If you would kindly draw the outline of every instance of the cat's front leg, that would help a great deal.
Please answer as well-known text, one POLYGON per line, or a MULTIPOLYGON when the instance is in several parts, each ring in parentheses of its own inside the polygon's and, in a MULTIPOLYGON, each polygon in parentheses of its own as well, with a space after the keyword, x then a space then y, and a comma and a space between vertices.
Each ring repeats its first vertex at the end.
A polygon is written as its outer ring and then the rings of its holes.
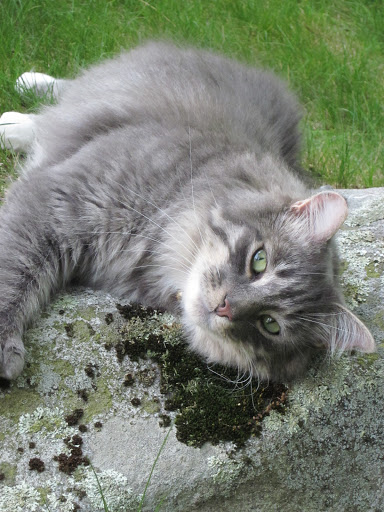
MULTIPOLYGON (((36 231, 36 225, 33 221, 17 226, 7 226, 8 232, 4 234, 4 229, 0 228, 0 377, 12 379, 18 376, 22 370, 24 363, 24 348, 22 340, 25 329, 39 310, 48 300, 54 291, 61 286, 63 281, 60 277, 60 252, 53 241, 36 231)), ((0 217, 0 223, 4 219, 0 217)))
POLYGON ((0 344, 0 377, 10 380, 18 376, 22 372, 24 365, 25 349, 20 335, 7 338, 7 340, 0 344))
POLYGON ((9 379, 17 377, 22 370, 24 362, 24 350, 22 339, 25 329, 43 305, 47 303, 53 292, 63 287, 71 275, 73 268, 73 250, 69 249, 57 236, 52 218, 52 212, 47 205, 46 196, 50 193, 45 186, 46 179, 36 178, 30 181, 22 180, 15 182, 7 194, 6 203, 0 210, 0 376, 9 379))

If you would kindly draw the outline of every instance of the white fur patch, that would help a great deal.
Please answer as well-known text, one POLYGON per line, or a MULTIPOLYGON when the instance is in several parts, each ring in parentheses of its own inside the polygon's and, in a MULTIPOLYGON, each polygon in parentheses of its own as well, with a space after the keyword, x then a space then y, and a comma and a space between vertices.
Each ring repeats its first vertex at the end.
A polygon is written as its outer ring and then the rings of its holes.
POLYGON ((48 94, 54 95, 57 81, 54 77, 46 74, 34 72, 25 72, 16 80, 15 89, 21 96, 25 95, 29 91, 33 91, 36 95, 40 96, 44 96, 48 94))
POLYGON ((15 151, 27 151, 35 140, 34 123, 34 116, 32 115, 24 114, 16 112, 5 112, 0 118, 0 144, 2 148, 11 149, 15 151))
POLYGON ((202 309, 213 310, 218 304, 212 302, 211 297, 204 297, 202 291, 203 287, 201 282, 202 276, 207 275, 210 271, 217 272, 219 267, 228 263, 229 255, 228 247, 221 241, 217 239, 214 244, 214 248, 203 245, 189 274, 185 288, 183 291, 183 306, 187 316, 197 324, 204 322, 204 315, 201 315, 202 309))

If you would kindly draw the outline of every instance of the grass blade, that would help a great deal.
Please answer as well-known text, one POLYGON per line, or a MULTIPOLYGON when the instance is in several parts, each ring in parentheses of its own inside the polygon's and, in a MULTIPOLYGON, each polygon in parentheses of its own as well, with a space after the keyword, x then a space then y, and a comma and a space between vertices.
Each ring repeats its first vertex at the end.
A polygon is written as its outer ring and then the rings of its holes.
MULTIPOLYGON (((172 426, 171 426, 168 431, 158 452, 153 464, 148 478, 146 484, 143 495, 140 502, 138 510, 138 512, 141 512, 144 501, 146 494, 148 488, 154 471, 155 467, 163 449, 166 443, 172 428, 172 426)), ((164 500, 164 497, 158 506, 157 505, 156 511, 159 510, 159 505, 160 507, 164 500)))
POLYGON ((90 466, 93 472, 96 479, 97 485, 102 499, 104 510, 105 512, 109 512, 109 509, 105 499, 101 485, 96 472, 92 464, 90 462, 90 466))

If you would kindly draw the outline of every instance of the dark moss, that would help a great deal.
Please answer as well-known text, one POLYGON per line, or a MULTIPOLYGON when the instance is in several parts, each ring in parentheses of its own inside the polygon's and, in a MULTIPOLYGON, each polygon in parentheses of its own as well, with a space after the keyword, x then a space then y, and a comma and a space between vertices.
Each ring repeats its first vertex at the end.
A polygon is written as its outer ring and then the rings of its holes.
POLYGON ((159 417, 159 425, 166 428, 170 426, 171 424, 171 417, 166 414, 160 414, 159 417))
POLYGON ((116 308, 126 321, 136 317, 143 319, 153 314, 156 311, 152 308, 145 307, 140 304, 134 303, 126 305, 116 304, 116 308))
POLYGON ((4 481, 5 479, 5 474, 2 472, 0 472, 0 481, 4 481))
POLYGON ((141 404, 141 400, 139 398, 135 397, 131 400, 132 405, 136 407, 137 407, 141 404))
POLYGON ((158 355, 165 352, 164 338, 162 334, 155 334, 151 333, 146 337, 145 342, 137 336, 130 337, 129 334, 116 344, 115 348, 118 359, 121 363, 125 356, 127 356, 133 361, 137 362, 140 358, 144 359, 148 358, 150 352, 153 359, 158 360, 158 355))
POLYGON ((77 393, 79 397, 80 398, 85 402, 89 401, 88 400, 88 394, 87 390, 83 389, 79 390, 78 389, 77 393))
POLYGON ((126 373, 123 384, 124 386, 129 387, 133 385, 135 381, 133 374, 129 373, 127 375, 126 373))
POLYGON ((164 409, 167 411, 175 411, 177 408, 177 403, 171 398, 169 398, 165 400, 164 405, 164 409))
POLYGON ((45 465, 43 461, 41 459, 37 458, 33 458, 29 460, 29 469, 31 470, 35 470, 39 472, 43 472, 45 469, 45 465))
POLYGON ((67 474, 71 474, 81 465, 88 466, 90 462, 87 457, 83 456, 81 450, 74 449, 70 455, 65 455, 67 454, 62 453, 57 456, 54 456, 54 460, 59 463, 59 470, 67 474))
POLYGON ((82 437, 77 434, 76 434, 72 436, 72 444, 76 446, 79 446, 83 444, 83 442, 82 437))
POLYGON ((147 386, 151 386, 154 382, 156 378, 156 375, 154 371, 147 368, 138 372, 138 377, 139 381, 147 386))
POLYGON ((98 422, 95 422, 94 427, 98 430, 100 430, 102 427, 102 423, 100 421, 96 421, 98 422))
POLYGON ((80 500, 84 499, 87 495, 86 491, 82 489, 74 489, 74 491, 79 498, 80 500))
POLYGON ((1 389, 5 390, 10 388, 11 384, 12 383, 8 380, 4 378, 0 377, 0 389, 1 389))
MULTIPOLYGON (((134 361, 150 358, 158 363, 160 368, 160 390, 166 397, 164 409, 168 411, 178 411, 175 422, 178 440, 192 446, 200 446, 207 441, 215 444, 221 441, 234 441, 239 447, 251 436, 260 435, 263 419, 272 409, 284 413, 286 405, 287 389, 283 384, 263 386, 252 380, 247 387, 236 387, 237 373, 227 368, 215 366, 215 374, 209 370, 206 363, 189 350, 182 338, 180 326, 162 322, 162 314, 158 312, 154 316, 152 310, 136 304, 122 307, 118 310, 129 321, 121 330, 122 338, 115 346, 117 356, 120 361, 127 356, 134 361)), ((159 421, 166 423, 168 416, 164 415, 159 421)))
POLYGON ((111 313, 107 313, 105 316, 105 321, 107 325, 109 325, 114 321, 113 314, 111 313))
POLYGON ((65 330, 68 337, 73 337, 74 335, 74 328, 73 324, 69 323, 65 325, 64 326, 65 330))
POLYGON ((95 378, 96 375, 99 374, 98 369, 99 368, 96 364, 90 363, 88 363, 84 369, 85 372, 87 376, 91 378, 95 378))
POLYGON ((67 423, 69 426, 73 426, 77 424, 80 419, 83 415, 84 414, 84 410, 82 409, 76 409, 70 414, 69 414, 64 418, 67 423))
POLYGON ((29 448, 32 449, 36 448, 36 443, 34 442, 29 442, 29 448))
POLYGON ((72 474, 76 470, 78 466, 83 465, 89 465, 89 461, 88 457, 84 456, 82 450, 81 446, 83 443, 82 437, 76 434, 71 437, 68 437, 63 440, 66 445, 70 450, 70 455, 62 453, 52 458, 59 463, 59 470, 67 474, 72 474))
POLYGON ((240 447, 251 435, 256 436, 260 434, 262 420, 273 408, 283 412, 285 407, 286 390, 285 386, 266 386, 253 395, 254 404, 249 395, 251 391, 230 394, 230 389, 209 380, 182 397, 184 401, 180 414, 176 418, 177 435, 178 440, 192 446, 200 446, 209 440, 214 445, 221 441, 233 441, 240 447))
POLYGON ((78 426, 79 430, 79 431, 83 433, 88 431, 88 427, 86 425, 82 424, 78 426))

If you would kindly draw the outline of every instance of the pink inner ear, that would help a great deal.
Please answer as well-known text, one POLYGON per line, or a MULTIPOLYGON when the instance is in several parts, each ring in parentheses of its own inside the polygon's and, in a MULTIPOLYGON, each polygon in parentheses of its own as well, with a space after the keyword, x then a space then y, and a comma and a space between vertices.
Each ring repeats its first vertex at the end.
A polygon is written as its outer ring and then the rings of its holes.
POLYGON ((324 241, 329 239, 333 236, 343 223, 347 217, 348 211, 346 200, 338 193, 331 191, 322 192, 304 200, 298 201, 291 206, 290 210, 301 219, 305 222, 306 228, 308 231, 308 235, 319 241, 324 241))

